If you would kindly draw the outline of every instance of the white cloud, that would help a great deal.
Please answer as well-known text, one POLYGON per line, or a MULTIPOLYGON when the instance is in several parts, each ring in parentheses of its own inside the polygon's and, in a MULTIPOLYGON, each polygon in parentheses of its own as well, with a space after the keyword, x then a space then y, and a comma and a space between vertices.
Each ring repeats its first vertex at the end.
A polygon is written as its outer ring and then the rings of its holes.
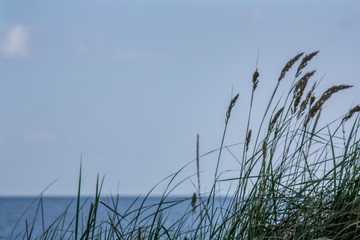
POLYGON ((15 26, 9 30, 5 37, 5 39, 1 46, 2 54, 7 57, 23 57, 28 55, 29 51, 28 40, 28 36, 24 27, 20 25, 15 26))

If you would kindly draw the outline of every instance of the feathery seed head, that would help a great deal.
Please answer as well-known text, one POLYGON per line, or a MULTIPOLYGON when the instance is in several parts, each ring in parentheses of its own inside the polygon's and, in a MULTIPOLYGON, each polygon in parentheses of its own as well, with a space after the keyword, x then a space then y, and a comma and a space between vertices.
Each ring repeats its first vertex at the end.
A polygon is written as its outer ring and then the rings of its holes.
POLYGON ((279 81, 281 81, 284 77, 287 71, 289 71, 289 70, 293 65, 304 53, 305 52, 302 52, 300 53, 293 58, 289 60, 282 70, 282 71, 278 80, 279 81))
POLYGON ((309 79, 316 71, 315 70, 307 73, 300 79, 295 87, 294 92, 294 96, 292 97, 296 100, 294 100, 294 105, 292 111, 294 113, 295 113, 300 102, 302 96, 307 84, 309 79))
POLYGON ((195 193, 193 193, 191 201, 192 211, 194 213, 196 209, 197 194, 195 193))
POLYGON ((273 118, 269 126, 269 132, 270 132, 272 131, 274 126, 277 121, 277 120, 284 109, 284 107, 283 107, 279 109, 273 118))
POLYGON ((342 119, 342 123, 343 123, 352 117, 355 112, 360 112, 360 105, 356 105, 355 107, 351 109, 347 115, 342 119))
POLYGON ((233 107, 234 107, 237 100, 239 96, 239 94, 237 94, 231 101, 226 114, 226 118, 225 122, 227 123, 228 119, 229 120, 231 113, 233 107))
POLYGON ((252 91, 254 92, 258 84, 258 81, 259 73, 257 68, 255 72, 254 72, 252 81, 253 83, 253 89, 252 91))
POLYGON ((301 73, 302 69, 304 69, 307 65, 308 62, 319 53, 319 51, 315 51, 315 52, 309 54, 304 57, 298 68, 295 76, 298 77, 301 73))
POLYGON ((317 83, 315 82, 313 86, 309 92, 308 92, 306 97, 302 102, 300 106, 300 109, 298 113, 298 117, 297 117, 298 119, 302 116, 304 111, 308 105, 310 99, 310 106, 311 106, 315 99, 315 96, 313 94, 314 91, 317 83))
POLYGON ((310 109, 309 116, 311 118, 313 118, 316 114, 322 107, 325 101, 326 101, 330 98, 332 94, 345 89, 353 87, 350 85, 337 85, 339 86, 334 86, 325 91, 318 101, 314 104, 314 106, 310 109))
POLYGON ((263 143, 262 147, 263 157, 263 165, 265 168, 265 161, 267 154, 267 138, 266 138, 263 143))
POLYGON ((313 94, 310 99, 310 106, 314 103, 316 98, 315 97, 313 94))
POLYGON ((246 151, 248 151, 248 149, 251 137, 252 130, 250 129, 247 135, 245 145, 246 143, 246 151))

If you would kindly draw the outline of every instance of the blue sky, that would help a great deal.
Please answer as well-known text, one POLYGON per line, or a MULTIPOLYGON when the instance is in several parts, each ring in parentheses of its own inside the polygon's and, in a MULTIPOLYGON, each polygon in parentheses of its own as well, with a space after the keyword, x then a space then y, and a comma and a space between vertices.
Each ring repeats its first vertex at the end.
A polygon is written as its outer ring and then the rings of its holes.
MULTIPOLYGON (((37 195, 52 181, 58 180, 45 192, 50 195, 76 194, 81 152, 83 156, 83 190, 85 194, 94 193, 96 174, 105 175, 104 193, 136 194, 145 193, 158 182, 193 159, 195 155, 196 133, 200 134, 202 154, 219 147, 224 124, 224 118, 232 90, 241 94, 231 120, 226 143, 236 143, 244 140, 244 128, 251 86, 251 79, 259 50, 260 83, 256 94, 255 107, 262 108, 284 64, 300 51, 310 52, 320 50, 319 54, 308 67, 318 69, 314 79, 319 80, 326 73, 317 93, 335 84, 343 83, 354 84, 354 88, 328 102, 334 107, 325 110, 328 118, 344 113, 352 106, 359 103, 360 49, 360 1, 185 1, 0 1, 0 195, 37 195)), ((216 154, 201 160, 204 188, 211 183, 216 154)), ((237 162, 225 154, 221 169, 237 169, 237 162)), ((175 194, 191 194, 193 190, 192 182, 188 181, 176 190, 175 194)), ((195 173, 195 164, 184 171, 183 178, 195 173)), ((261 113, 255 111, 254 128, 261 113)), ((154 193, 161 193, 163 189, 161 185, 154 193)))

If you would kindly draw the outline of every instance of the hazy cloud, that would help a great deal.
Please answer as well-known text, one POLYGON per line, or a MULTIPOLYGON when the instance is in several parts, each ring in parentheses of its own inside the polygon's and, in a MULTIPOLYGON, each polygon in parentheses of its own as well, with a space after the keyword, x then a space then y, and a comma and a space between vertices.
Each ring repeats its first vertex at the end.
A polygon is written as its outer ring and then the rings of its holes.
POLYGON ((3 42, 2 41, 1 50, 2 54, 7 57, 23 57, 28 55, 29 51, 28 40, 28 36, 24 27, 20 25, 16 25, 8 31, 3 42))

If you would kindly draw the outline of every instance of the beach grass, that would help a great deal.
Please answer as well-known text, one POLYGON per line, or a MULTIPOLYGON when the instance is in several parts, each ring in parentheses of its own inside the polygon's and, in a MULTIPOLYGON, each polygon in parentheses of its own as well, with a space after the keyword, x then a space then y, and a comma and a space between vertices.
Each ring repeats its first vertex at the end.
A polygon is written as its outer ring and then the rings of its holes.
POLYGON ((331 107, 324 108, 330 98, 338 98, 352 86, 344 84, 332 86, 318 96, 314 94, 319 84, 314 80, 317 71, 307 69, 307 65, 319 53, 318 51, 308 54, 300 53, 286 63, 279 76, 274 82, 275 86, 268 101, 259 126, 252 126, 254 109, 253 104, 256 99, 256 91, 262 80, 258 68, 253 73, 250 104, 246 124, 243 143, 226 146, 224 141, 230 120, 238 99, 238 94, 232 98, 226 111, 224 131, 219 143, 219 148, 211 152, 199 155, 199 136, 197 136, 197 150, 195 159, 179 170, 164 179, 167 185, 158 203, 149 203, 148 199, 153 190, 143 197, 138 197, 126 212, 119 212, 119 195, 113 196, 108 203, 101 200, 102 179, 97 178, 95 196, 91 200, 90 207, 85 209, 81 202, 81 169, 79 175, 78 192, 75 216, 67 216, 67 209, 52 223, 45 224, 42 197, 38 198, 36 215, 33 220, 27 218, 25 229, 15 230, 7 237, 11 239, 173 239, 322 239, 360 239, 360 166, 359 117, 360 105, 356 106, 331 121, 322 121, 322 111, 330 111, 331 107), (222 158, 222 151, 233 146, 242 148, 241 156, 235 156, 239 161, 238 177, 224 178, 219 169, 222 158), (209 192, 201 192, 201 173, 200 168, 202 158, 211 153, 218 154, 213 182, 209 192), (189 193, 188 197, 172 199, 171 194, 179 185, 190 179, 178 179, 182 170, 192 164, 197 167, 194 173, 197 183, 193 193, 189 193), (172 208, 181 204, 189 204, 184 213, 175 221, 168 221, 172 208), (223 182, 232 183, 233 187, 224 195, 217 185, 223 182), (279 93, 279 87, 285 81, 292 82, 286 93, 279 93), (97 215, 100 208, 108 210, 108 218, 98 220, 97 215), (41 228, 42 235, 34 235, 34 228, 41 228), (72 219, 69 223, 66 218, 72 219))

